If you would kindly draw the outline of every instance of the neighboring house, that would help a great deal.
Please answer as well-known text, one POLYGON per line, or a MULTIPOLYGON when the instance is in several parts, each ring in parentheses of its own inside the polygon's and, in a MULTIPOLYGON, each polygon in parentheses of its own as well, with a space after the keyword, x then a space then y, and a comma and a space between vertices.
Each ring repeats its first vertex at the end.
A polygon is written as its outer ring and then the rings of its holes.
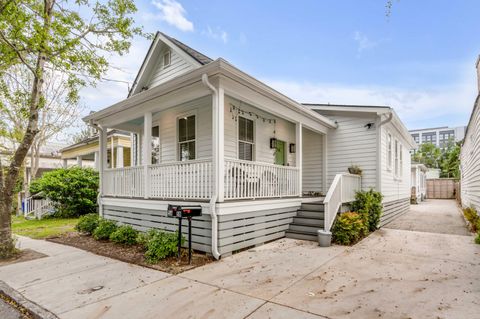
MULTIPOLYGON (((99 138, 98 133, 95 133, 91 136, 81 141, 66 147, 60 150, 64 168, 70 165, 76 165, 82 167, 90 167, 98 169, 99 165, 98 157, 99 151, 99 138)), ((111 168, 119 168, 131 166, 132 161, 131 144, 131 134, 127 132, 116 130, 109 130, 107 134, 107 160, 106 167, 111 168), (112 159, 112 153, 113 155, 113 162, 112 159)))
POLYGON ((411 195, 414 202, 417 203, 422 201, 426 199, 427 189, 427 174, 428 168, 423 164, 416 163, 412 163, 411 168, 411 195))
POLYGON ((335 121, 339 126, 327 134, 328 184, 329 186, 335 174, 343 172, 347 166, 356 165, 363 169, 362 180, 362 189, 373 188, 381 192, 384 197, 383 201, 384 209, 381 223, 382 225, 390 221, 396 216, 407 211, 410 204, 410 150, 416 147, 408 131, 392 108, 387 106, 367 106, 320 104, 306 104, 317 112, 335 121))
POLYGON ((418 145, 425 143, 431 143, 442 149, 448 146, 449 141, 458 142, 464 140, 466 127, 467 126, 451 127, 443 126, 445 127, 441 127, 420 129, 411 130, 409 131, 415 141, 418 145))
POLYGON ((416 145, 392 108, 386 107, 338 107, 332 110, 323 105, 307 106, 296 102, 236 68, 221 58, 214 61, 182 43, 162 33, 157 33, 137 76, 128 98, 84 118, 87 123, 99 130, 100 155, 98 155, 101 181, 100 213, 106 218, 133 225, 138 229, 158 228, 173 231, 177 229, 177 219, 167 217, 167 204, 202 205, 204 215, 193 220, 193 248, 211 253, 217 258, 243 248, 287 236, 314 240, 318 229, 329 230, 341 205, 352 201, 357 190, 373 187, 385 194, 386 221, 408 209, 410 193, 410 149, 416 145), (108 133, 110 129, 132 132, 132 167, 108 168, 108 133), (348 166, 358 163, 364 171, 364 177, 348 174, 348 166))
POLYGON ((475 101, 461 150, 460 160, 461 180, 460 179, 461 198, 462 206, 466 207, 473 206, 478 211, 480 211, 480 55, 476 64, 478 80, 478 89, 479 93, 475 101))

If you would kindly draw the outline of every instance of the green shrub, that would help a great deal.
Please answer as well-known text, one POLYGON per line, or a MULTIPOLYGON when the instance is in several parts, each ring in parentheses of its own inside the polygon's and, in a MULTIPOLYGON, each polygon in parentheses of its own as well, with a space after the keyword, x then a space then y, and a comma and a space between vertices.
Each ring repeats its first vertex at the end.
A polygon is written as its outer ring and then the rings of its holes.
MULTIPOLYGON (((145 258, 148 263, 157 263, 158 261, 167 257, 175 255, 177 251, 178 233, 170 233, 152 229, 146 233, 138 236, 138 242, 142 244, 145 248, 145 258)), ((182 235, 181 242, 183 245, 185 239, 182 235)))
POLYGON ((370 231, 375 231, 378 227, 383 210, 382 200, 384 196, 379 192, 377 192, 372 189, 368 191, 361 191, 356 193, 355 200, 351 205, 351 210, 357 212, 365 218, 368 224, 367 232, 370 231))
POLYGON ((121 244, 129 245, 133 245, 137 243, 137 241, 138 231, 133 228, 134 227, 127 225, 126 225, 118 227, 110 236, 109 239, 113 242, 121 244))
POLYGON ((355 243, 365 236, 365 234, 368 233, 368 225, 366 221, 363 216, 358 213, 354 212, 348 212, 340 214, 337 219, 332 230, 333 241, 339 244, 346 245, 350 245, 355 243))
POLYGON ((94 213, 90 213, 79 218, 78 222, 75 228, 77 231, 91 235, 98 225, 100 220, 98 214, 94 213))
POLYGON ((32 182, 29 189, 32 194, 43 193, 45 197, 53 201, 57 212, 56 215, 63 217, 74 217, 96 212, 99 181, 98 173, 92 169, 88 168, 73 167, 65 169, 63 168, 44 173, 41 177, 32 182))
POLYGON ((109 239, 111 234, 116 231, 117 227, 116 223, 114 221, 103 219, 101 219, 98 224, 98 225, 93 232, 93 237, 97 240, 104 240, 109 239))
POLYGON ((476 238, 475 237, 475 242, 476 244, 480 244, 480 232, 478 232, 476 238))
POLYGON ((480 217, 477 212, 473 207, 466 207, 468 208, 464 208, 463 211, 465 217, 469 223, 470 225, 470 227, 473 232, 478 232, 476 231, 480 230, 480 217))

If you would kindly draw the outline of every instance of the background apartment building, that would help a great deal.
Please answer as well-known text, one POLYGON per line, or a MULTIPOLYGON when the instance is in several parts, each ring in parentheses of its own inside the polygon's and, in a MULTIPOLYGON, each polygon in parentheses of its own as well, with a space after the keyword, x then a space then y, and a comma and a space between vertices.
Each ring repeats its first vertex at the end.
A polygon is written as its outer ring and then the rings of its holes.
POLYGON ((430 143, 434 144, 438 147, 443 148, 447 146, 450 139, 451 140, 456 142, 464 140, 466 127, 467 126, 451 127, 444 126, 444 127, 429 128, 423 129, 409 130, 410 134, 418 145, 425 143, 430 143))

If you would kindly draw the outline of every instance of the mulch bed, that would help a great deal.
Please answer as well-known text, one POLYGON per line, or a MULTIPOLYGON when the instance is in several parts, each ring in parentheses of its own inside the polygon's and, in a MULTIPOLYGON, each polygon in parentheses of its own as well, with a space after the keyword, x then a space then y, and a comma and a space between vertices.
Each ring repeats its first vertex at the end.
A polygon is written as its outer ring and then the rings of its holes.
POLYGON ((0 260, 0 266, 2 266, 33 260, 40 258, 47 257, 47 255, 41 253, 30 249, 23 249, 25 250, 20 250, 16 255, 7 259, 4 259, 0 260))
POLYGON ((77 233, 78 232, 67 233, 61 236, 46 239, 52 242, 71 246, 85 250, 93 253, 99 255, 142 266, 166 272, 172 274, 177 274, 209 263, 214 261, 213 257, 208 256, 204 253, 193 251, 191 265, 188 264, 188 249, 182 249, 182 254, 180 262, 176 257, 169 257, 162 260, 156 264, 150 264, 145 261, 143 247, 139 245, 126 246, 107 241, 98 241, 89 236, 77 233))

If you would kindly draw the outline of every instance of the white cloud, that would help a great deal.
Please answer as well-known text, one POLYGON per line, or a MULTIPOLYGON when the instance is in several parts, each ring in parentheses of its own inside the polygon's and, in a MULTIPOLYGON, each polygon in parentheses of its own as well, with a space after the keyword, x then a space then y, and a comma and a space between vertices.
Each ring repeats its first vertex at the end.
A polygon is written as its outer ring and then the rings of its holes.
POLYGON ((357 42, 357 49, 359 54, 365 50, 373 48, 377 45, 377 43, 371 40, 364 34, 359 31, 355 31, 353 39, 357 42))
POLYGON ((209 26, 206 27, 208 28, 201 33, 211 38, 216 40, 220 40, 224 43, 226 44, 228 41, 228 33, 225 31, 218 28, 215 30, 214 30, 209 26))
MULTIPOLYGON (((153 0, 152 4, 161 11, 161 12, 158 18, 179 29, 186 32, 189 31, 193 31, 194 27, 193 23, 186 18, 186 11, 180 3, 174 0, 153 0)), ((144 17, 148 20, 157 17, 156 15, 146 14, 144 17)))
POLYGON ((315 83, 287 81, 266 80, 265 82, 284 94, 299 102, 312 103, 348 104, 357 105, 385 105, 393 107, 407 126, 413 128, 419 127, 424 123, 428 125, 435 123, 435 125, 455 125, 450 121, 458 121, 459 115, 463 119, 468 119, 475 97, 475 93, 471 83, 454 85, 435 89, 418 89, 412 90, 399 87, 375 86, 353 86, 324 83, 315 83))

